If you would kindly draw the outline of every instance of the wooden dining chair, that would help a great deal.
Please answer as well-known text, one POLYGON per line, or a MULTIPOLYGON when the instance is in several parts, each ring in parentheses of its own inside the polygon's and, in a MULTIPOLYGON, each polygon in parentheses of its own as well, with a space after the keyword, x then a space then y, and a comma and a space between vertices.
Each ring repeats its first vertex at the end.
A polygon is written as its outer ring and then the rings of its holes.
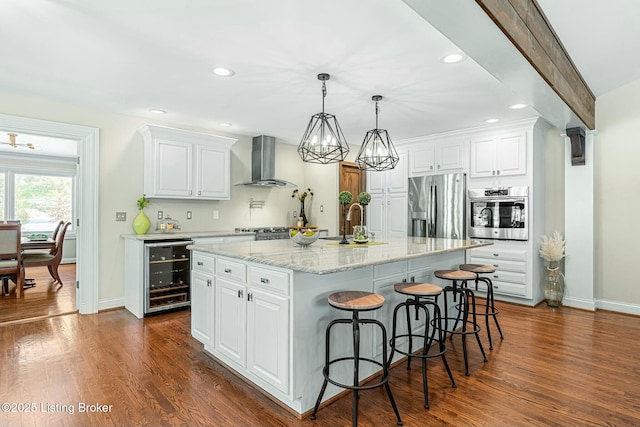
POLYGON ((53 249, 48 253, 37 253, 25 252, 22 256, 22 261, 25 268, 40 266, 47 266, 48 269, 51 276, 54 280, 53 284, 57 283, 62 286, 63 284, 58 272, 58 268, 60 264, 62 256, 64 239, 67 230, 71 223, 66 221, 61 227, 56 236, 56 243, 53 249))
POLYGON ((9 294, 9 279, 13 280, 16 284, 16 298, 21 297, 24 287, 24 273, 21 249, 21 225, 18 223, 0 223, 0 277, 2 277, 2 287, 5 294, 9 294))

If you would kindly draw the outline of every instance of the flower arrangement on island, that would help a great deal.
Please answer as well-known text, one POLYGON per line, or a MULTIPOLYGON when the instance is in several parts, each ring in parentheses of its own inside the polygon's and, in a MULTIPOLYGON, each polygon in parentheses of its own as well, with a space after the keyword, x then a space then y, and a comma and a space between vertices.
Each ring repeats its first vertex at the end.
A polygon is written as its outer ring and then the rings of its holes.
POLYGON ((299 215, 299 220, 302 221, 303 226, 306 226, 308 224, 308 220, 306 216, 305 209, 305 200, 309 197, 313 197, 314 194, 311 188, 307 188, 307 191, 301 192, 297 189, 294 189, 291 198, 297 197, 301 204, 299 215))

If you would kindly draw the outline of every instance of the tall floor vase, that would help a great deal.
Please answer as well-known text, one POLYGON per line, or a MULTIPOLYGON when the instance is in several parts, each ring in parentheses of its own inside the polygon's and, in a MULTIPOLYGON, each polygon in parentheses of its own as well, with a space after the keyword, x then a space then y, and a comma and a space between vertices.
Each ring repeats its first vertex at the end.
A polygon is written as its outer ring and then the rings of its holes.
POLYGON ((546 268, 546 273, 543 277, 543 288, 545 300, 549 307, 556 307, 561 306, 565 291, 565 278, 563 274, 560 270, 558 261, 548 261, 546 268))

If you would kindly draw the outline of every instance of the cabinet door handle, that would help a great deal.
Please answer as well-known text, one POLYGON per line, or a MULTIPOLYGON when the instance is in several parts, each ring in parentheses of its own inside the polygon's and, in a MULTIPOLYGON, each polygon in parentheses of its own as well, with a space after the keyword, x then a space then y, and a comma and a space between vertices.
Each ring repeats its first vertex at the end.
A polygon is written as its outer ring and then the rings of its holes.
POLYGON ((189 195, 192 195, 192 190, 190 190, 189 193, 189 195))
POLYGON ((226 268, 225 267, 224 272, 229 274, 232 273, 232 270, 228 268, 226 268))
POLYGON ((415 276, 411 276, 411 278, 410 279, 412 283, 415 283, 415 276))
POLYGON ((253 301, 253 297, 252 293, 248 293, 247 297, 247 301, 253 301))
POLYGON ((500 255, 497 253, 493 253, 494 256, 497 257, 500 255))
POLYGON ((439 165, 437 165, 437 169, 440 169, 442 167, 439 165))
POLYGON ((492 172, 492 175, 496 175, 496 171, 494 169, 492 172))
POLYGON ((500 175, 500 170, 498 170, 497 172, 496 170, 496 175, 500 175))
POLYGON ((262 278, 261 277, 260 282, 264 284, 269 284, 269 279, 267 278, 262 278))
POLYGON ((430 170, 433 170, 433 165, 431 165, 430 168, 430 170))
POLYGON ((197 264, 198 266, 202 266, 205 264, 201 261, 198 261, 197 264))
POLYGON ((242 290, 238 290, 238 298, 242 298, 243 296, 243 292, 242 290))
POLYGON ((208 279, 207 281, 207 285, 209 288, 212 284, 211 279, 208 279))

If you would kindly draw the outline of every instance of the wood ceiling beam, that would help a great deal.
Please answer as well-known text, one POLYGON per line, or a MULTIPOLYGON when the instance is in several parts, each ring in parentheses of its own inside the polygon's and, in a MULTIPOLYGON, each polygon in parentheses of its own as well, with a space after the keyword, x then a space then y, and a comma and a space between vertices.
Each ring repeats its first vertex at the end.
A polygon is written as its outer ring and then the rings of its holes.
POLYGON ((595 129, 595 97, 587 85, 539 6, 535 0, 476 0, 476 2, 493 21, 539 74, 587 127, 591 130, 595 129))

